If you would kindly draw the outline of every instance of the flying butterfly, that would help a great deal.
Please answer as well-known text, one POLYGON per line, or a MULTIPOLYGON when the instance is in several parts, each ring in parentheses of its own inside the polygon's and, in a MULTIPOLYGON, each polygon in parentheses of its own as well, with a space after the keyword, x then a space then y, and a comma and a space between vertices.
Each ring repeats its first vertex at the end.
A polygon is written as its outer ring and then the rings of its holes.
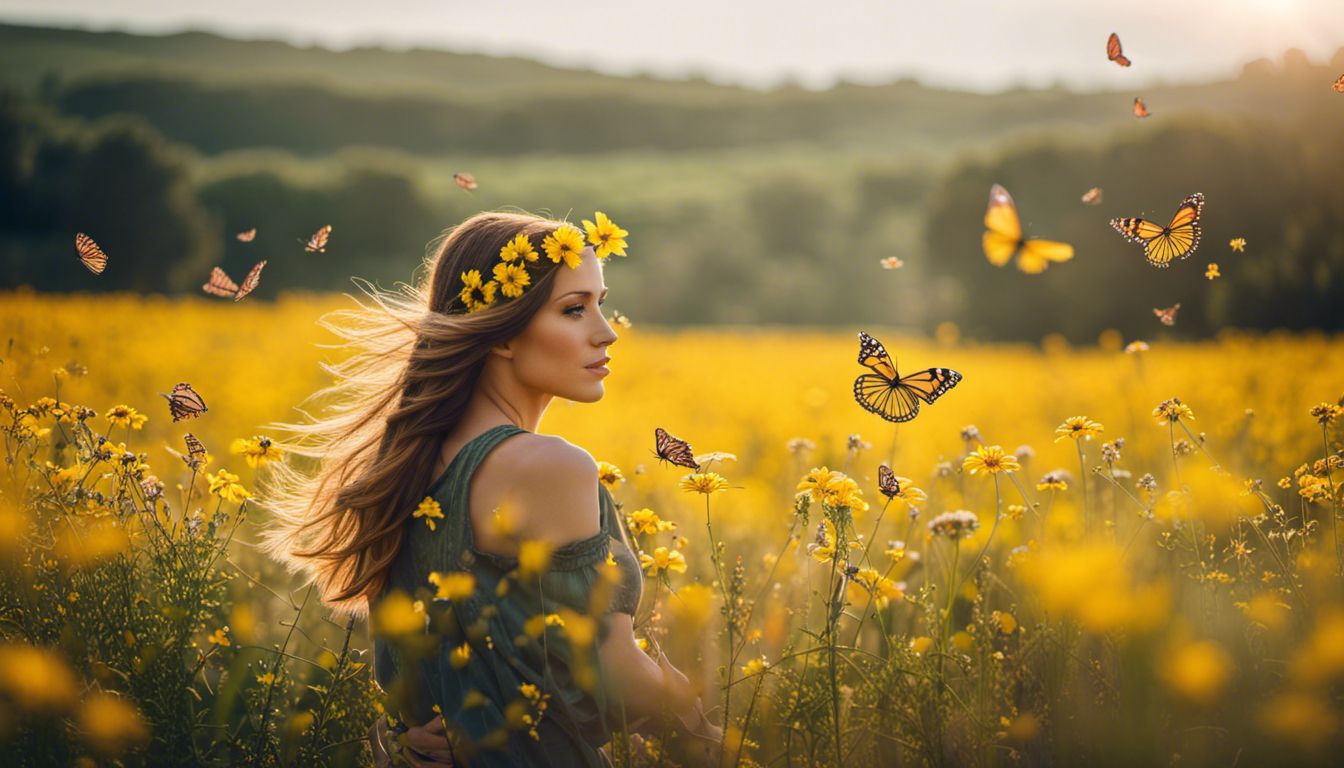
POLYGON ((1174 326, 1176 321, 1176 315, 1181 306, 1180 302, 1164 309, 1158 308, 1153 309, 1154 314, 1164 326, 1174 326))
POLYGON ((1175 258, 1186 258, 1198 248, 1201 231, 1200 222, 1204 199, 1202 193, 1194 193, 1183 200, 1171 220, 1165 227, 1142 218, 1135 217, 1111 219, 1110 225, 1129 241, 1143 244, 1145 255, 1151 265, 1165 269, 1175 258))
POLYGON ((1101 203, 1103 198, 1103 190, 1098 187, 1093 187, 1083 194, 1081 198, 1081 202, 1088 205, 1097 205, 1101 203))
POLYGON ((305 250, 310 253, 315 252, 324 253, 332 230, 332 225, 325 225, 320 228, 312 235, 304 246, 305 250))
POLYGON ((1132 62, 1126 57, 1123 54, 1120 40, 1117 34, 1113 32, 1110 35, 1107 42, 1107 54, 1108 60, 1113 61, 1123 67, 1130 67, 1132 62))
POLYGON ((1335 82, 1332 86, 1333 90, 1340 93, 1344 93, 1344 75, 1341 75, 1335 82))
POLYGON ((1033 238, 1028 240, 1024 238, 1020 219, 1012 198, 1004 187, 994 184, 991 190, 984 221, 986 229, 982 236, 982 246, 986 257, 990 263, 997 267, 1005 266, 1016 254, 1018 268, 1026 274, 1037 274, 1044 271, 1050 263, 1068 261, 1073 257, 1073 247, 1066 243, 1033 238))
POLYGON ((236 234, 236 239, 241 242, 252 242, 255 238, 257 231, 255 227, 250 229, 236 234))
POLYGON ((860 331, 859 338, 861 343, 858 362, 875 372, 861 375, 854 382, 854 397, 861 407, 891 422, 909 421, 917 415, 920 401, 930 404, 957 384, 963 378, 959 372, 944 368, 930 368, 902 377, 882 344, 866 333, 860 331))
POLYGON ((185 455, 178 452, 169 447, 164 446, 168 451, 182 460, 190 468, 194 471, 200 468, 204 461, 206 450, 202 442, 191 433, 185 433, 184 440, 188 451, 185 455))
POLYGON ((239 301, 254 290, 259 283, 260 274, 267 261, 263 260, 259 262, 252 268, 244 279, 241 286, 237 285, 220 267, 214 267, 207 283, 203 284, 202 289, 207 293, 218 296, 233 298, 235 302, 239 301))
POLYGON ((159 393, 168 400, 173 422, 196 417, 208 410, 201 396, 187 383, 178 383, 173 389, 171 394, 159 393))
POLYGON ((904 262, 898 257, 893 256, 881 259, 880 262, 881 266, 885 269, 890 270, 898 269, 904 266, 904 262))
POLYGON ((878 481, 879 489, 882 495, 889 499, 895 498, 901 491, 900 483, 889 466, 885 464, 880 464, 878 468, 878 481))
POLYGON ((1141 97, 1135 97, 1133 105, 1133 115, 1137 118, 1148 118, 1151 114, 1141 97))
POLYGON ((699 466, 695 460, 692 448, 686 441, 673 437, 664 428, 658 427, 655 431, 655 454, 660 461, 670 462, 671 464, 685 467, 695 471, 699 471, 699 466))
POLYGON ((458 173, 454 173, 453 178, 456 184, 462 189, 466 191, 471 191, 476 189, 478 185, 474 177, 471 173, 463 172, 458 173))
POLYGON ((89 271, 95 274, 101 274, 105 269, 108 259, 105 253, 92 238, 79 231, 75 237, 75 244, 80 260, 89 271))

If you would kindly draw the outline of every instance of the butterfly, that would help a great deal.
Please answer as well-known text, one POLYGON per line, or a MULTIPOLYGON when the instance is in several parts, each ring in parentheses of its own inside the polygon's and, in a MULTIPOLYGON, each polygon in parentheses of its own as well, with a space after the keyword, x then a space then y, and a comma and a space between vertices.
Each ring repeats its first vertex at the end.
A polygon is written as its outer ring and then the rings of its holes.
POLYGON ((613 310, 610 320, 613 323, 627 329, 631 328, 632 324, 628 316, 618 310, 613 310))
POLYGON ((1062 262, 1073 258, 1073 247, 1067 243, 1038 239, 1024 239, 1020 220, 1012 198, 1002 186, 996 184, 992 187, 984 222, 986 229, 982 237, 982 246, 987 259, 995 266, 1002 267, 1016 254, 1018 268, 1026 274, 1037 274, 1044 271, 1051 262, 1062 262))
POLYGON ((332 229, 332 225, 324 225, 315 232, 304 246, 306 252, 325 252, 325 248, 328 242, 332 229))
POLYGON ((1344 93, 1344 75, 1341 75, 1337 81, 1332 85, 1333 90, 1340 93, 1344 93))
POLYGON ((173 422, 195 417, 208 410, 200 395, 187 383, 179 383, 173 389, 171 394, 159 393, 168 400, 173 422))
POLYGON ((929 405, 963 379, 961 373, 945 368, 930 368, 900 378, 893 362, 882 344, 866 333, 860 332, 859 337, 861 344, 858 362, 875 372, 861 375, 854 382, 854 397, 861 407, 891 422, 903 422, 913 419, 918 413, 920 399, 929 405))
POLYGON ((478 185, 472 173, 462 172, 460 173, 454 173, 453 178, 456 184, 462 189, 467 191, 471 191, 476 189, 478 185))
POLYGON ((252 242, 256 236, 257 228, 253 228, 236 234, 236 239, 241 242, 252 242))
POLYGON ((1133 115, 1137 118, 1146 118, 1152 114, 1147 108, 1142 98, 1136 96, 1133 106, 1133 115))
POLYGON ((165 448, 171 453, 177 456, 193 470, 197 470, 202 465, 206 450, 202 442, 191 433, 186 433, 184 439, 187 449, 187 455, 181 454, 171 448, 165 448))
POLYGON ((80 260, 89 271, 95 274, 101 274, 105 269, 108 259, 105 253, 91 237, 80 232, 75 235, 75 244, 80 260))
POLYGON ((1081 196, 1081 202, 1088 205, 1097 205, 1102 202, 1103 194, 1103 190, 1098 187, 1093 187, 1081 196))
POLYGON ((217 266, 213 268, 208 282, 202 285, 202 289, 207 293, 218 296, 232 297, 235 301, 239 301, 255 289, 259 283, 260 274, 267 261, 263 260, 259 262, 252 268, 244 279, 240 288, 222 269, 217 266))
POLYGON ((880 262, 881 266, 885 269, 890 270, 898 269, 904 266, 904 262, 896 256, 881 259, 880 262))
POLYGON ((658 426, 655 430, 655 454, 660 460, 698 471, 700 466, 695 461, 693 451, 689 443, 672 436, 662 428, 658 426))
POLYGON ((1187 257, 1198 248, 1201 231, 1200 220, 1203 204, 1203 194, 1195 193, 1184 199, 1168 225, 1164 227, 1148 220, 1136 217, 1111 219, 1110 225, 1130 242, 1142 243, 1149 263, 1156 267, 1167 267, 1174 259, 1187 257))
POLYGON ((1116 62, 1119 66, 1126 67, 1131 66, 1131 61, 1123 55, 1120 39, 1116 33, 1111 33, 1107 42, 1107 54, 1108 60, 1116 62))
POLYGON ((1161 323, 1167 326, 1174 326, 1176 321, 1176 312, 1181 308, 1181 303, 1177 303, 1172 306, 1164 309, 1155 308, 1152 310, 1161 323))
POLYGON ((901 490, 900 483, 889 466, 885 464, 881 464, 878 468, 878 482, 880 493, 890 500, 900 494, 901 490))

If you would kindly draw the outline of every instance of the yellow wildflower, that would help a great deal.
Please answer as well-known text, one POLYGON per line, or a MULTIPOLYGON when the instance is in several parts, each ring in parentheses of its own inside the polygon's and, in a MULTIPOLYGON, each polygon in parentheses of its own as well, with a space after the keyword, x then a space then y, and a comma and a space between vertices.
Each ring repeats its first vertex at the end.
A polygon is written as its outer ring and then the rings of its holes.
POLYGON ((432 497, 426 497, 417 507, 413 514, 413 518, 423 518, 431 531, 436 530, 436 526, 435 519, 443 519, 444 517, 439 503, 432 497))
POLYGON ((240 477, 222 468, 218 474, 206 474, 210 493, 232 503, 240 503, 252 497, 238 481, 240 477))
POLYGON ((149 417, 137 412, 135 408, 124 405, 117 405, 105 412, 105 418, 115 427, 128 427, 134 430, 140 430, 149 417))
POLYGON ((624 239, 629 233, 625 230, 620 228, 603 213, 599 211, 595 213, 596 223, 584 219, 582 223, 587 235, 588 242, 594 246, 596 255, 600 259, 604 259, 613 253, 622 257, 626 256, 625 249, 628 245, 624 239))
POLYGON ((263 465, 270 461, 280 460, 282 453, 281 449, 265 436, 254 436, 247 439, 239 438, 234 440, 231 446, 231 453, 243 455, 249 467, 254 469, 263 465))
POLYGON ((728 486, 726 479, 714 472, 692 473, 685 476, 681 479, 679 486, 682 490, 708 495, 713 493, 727 490, 728 486))
POLYGON ((1177 398, 1165 400, 1152 410, 1152 416, 1159 417, 1157 422, 1158 426, 1165 426, 1170 423, 1174 423, 1183 419, 1194 420, 1195 418, 1191 409, 1177 398))
POLYGON ((1205 277, 1211 281, 1221 276, 1219 266, 1217 263, 1209 263, 1206 268, 1205 277))
POLYGON ((1075 440, 1088 440, 1104 431, 1103 425, 1084 416, 1075 416, 1068 419, 1054 430, 1057 436, 1055 442, 1065 438, 1071 438, 1075 440))
POLYGON ((768 661, 763 657, 759 657, 751 660, 741 667, 743 678, 750 677, 764 673, 769 667, 768 661))
POLYGON ((1196 641, 1181 646, 1167 655, 1159 671, 1164 680, 1174 693, 1198 704, 1208 704, 1212 702, 1224 686, 1232 672, 1232 661, 1220 645, 1212 641, 1196 641))
POLYGON ((599 478, 600 482, 610 490, 614 490, 617 485, 625 480, 621 471, 616 465, 603 461, 597 462, 599 478))
POLYGON ((582 233, 571 224, 564 223, 545 238, 542 245, 547 257, 557 264, 563 262, 571 269, 577 268, 581 262, 581 253, 585 246, 582 233))
POLYGON ((518 571, 520 579, 529 579, 544 572, 549 566, 554 548, 551 543, 541 540, 529 540, 521 543, 518 558, 518 571))
POLYGON ((59 712, 73 705, 80 698, 80 684, 67 662, 54 650, 15 643, 0 644, 0 690, 7 694, 21 709, 40 714, 59 712))
POLYGON ((684 556, 680 551, 663 546, 655 548, 652 555, 645 553, 640 554, 641 565, 645 571, 651 575, 659 575, 666 572, 684 573, 687 569, 687 564, 684 556))
POLYGON ((93 693, 84 703, 79 714, 80 735, 95 751, 106 757, 117 757, 133 747, 145 745, 150 740, 150 729, 144 718, 134 705, 120 696, 100 691, 93 693))
POLYGON ((215 630, 207 639, 209 643, 222 646, 230 646, 231 642, 228 637, 229 627, 226 625, 215 630))
POLYGON ((670 521, 662 520, 652 509, 642 508, 629 514, 627 519, 631 531, 637 535, 651 535, 661 532, 676 529, 676 524, 670 521))
POLYGON ((269 686, 275 682, 276 678, 275 674, 272 672, 268 672, 257 676, 257 680, 259 684, 269 686))
POLYGON ((450 653, 450 664, 455 669, 461 669, 469 663, 471 656, 471 649, 468 643, 464 643, 454 648, 450 653))
POLYGON ((1310 415, 1315 419, 1323 426, 1327 426, 1344 414, 1344 408, 1338 405, 1326 402, 1322 402, 1310 409, 1310 415))
POLYGON ((1243 252, 1246 244, 1246 238, 1238 237, 1230 240, 1229 245, 1232 251, 1237 252, 1243 252))
POLYGON ((1015 456, 1005 453, 999 445, 987 446, 982 446, 968 455, 964 460, 962 466, 964 470, 973 475, 983 471, 986 475, 994 475, 1004 471, 1010 473, 1021 468, 1015 456))
POLYGON ((442 600, 463 601, 469 598, 474 593, 476 582, 474 575, 468 572, 451 572, 443 573, 435 571, 429 574, 428 581, 436 587, 435 599, 442 600))
POLYGON ((498 285, 494 280, 483 283, 480 272, 474 269, 461 273, 461 279, 463 287, 458 296, 469 312, 473 312, 487 307, 493 304, 498 285))

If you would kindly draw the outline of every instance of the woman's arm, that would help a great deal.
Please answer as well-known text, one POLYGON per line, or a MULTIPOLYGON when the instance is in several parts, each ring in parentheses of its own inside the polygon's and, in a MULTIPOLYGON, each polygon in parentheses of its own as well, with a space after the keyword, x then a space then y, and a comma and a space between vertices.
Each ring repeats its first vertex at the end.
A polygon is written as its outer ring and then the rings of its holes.
POLYGON ((607 690, 615 708, 624 705, 628 722, 671 714, 684 732, 717 742, 722 738, 721 730, 704 717, 700 702, 687 678, 663 658, 661 666, 637 646, 633 630, 633 618, 628 614, 615 612, 608 615, 610 627, 606 638, 599 648, 599 656, 607 685, 607 690))

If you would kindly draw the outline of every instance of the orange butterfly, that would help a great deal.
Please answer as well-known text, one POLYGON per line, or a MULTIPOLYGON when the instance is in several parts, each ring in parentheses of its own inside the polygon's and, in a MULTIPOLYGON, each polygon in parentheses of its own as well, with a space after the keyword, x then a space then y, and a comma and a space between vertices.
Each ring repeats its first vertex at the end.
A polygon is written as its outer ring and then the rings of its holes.
POLYGON ((473 175, 465 171, 460 173, 454 173, 453 178, 456 184, 462 189, 467 191, 471 191, 477 189, 477 183, 473 175))
POLYGON ((105 269, 108 259, 105 253, 91 237, 79 231, 75 238, 75 243, 80 260, 89 271, 95 274, 101 274, 105 269))
POLYGON ((1102 202, 1103 192, 1101 188, 1097 187, 1093 187, 1086 192, 1081 198, 1081 202, 1088 205, 1097 205, 1102 202))
POLYGON ((1019 217, 1012 198, 1002 186, 995 184, 992 188, 984 220, 986 229, 982 236, 982 247, 988 261, 996 267, 1003 267, 1016 255, 1019 270, 1028 274, 1038 274, 1044 271, 1051 262, 1063 262, 1072 259, 1074 254, 1073 246, 1066 243, 1035 238, 1025 238, 1019 217))
POLYGON ((880 260, 880 264, 884 269, 891 270, 898 269, 904 266, 904 262, 897 257, 888 257, 880 260))
POLYGON ((201 397, 188 383, 178 383, 173 389, 171 394, 159 393, 168 400, 173 423, 188 418, 197 417, 208 410, 201 397))
POLYGON ((700 465, 695 460, 691 446, 688 442, 672 436, 664 428, 658 427, 655 431, 655 454, 659 460, 685 467, 698 472, 700 465))
POLYGON ((1136 118, 1145 118, 1151 115, 1142 98, 1136 96, 1133 106, 1133 113, 1136 118))
POLYGON ((891 469, 887 464, 880 464, 878 468, 878 478, 879 490, 886 498, 891 499, 899 495, 901 491, 900 482, 891 469))
POLYGON ((236 234, 236 239, 241 242, 253 242, 257 232, 256 227, 236 234))
POLYGON ((1344 75, 1341 75, 1337 81, 1332 85, 1333 90, 1340 93, 1344 93, 1344 75))
POLYGON ((324 225, 315 232, 304 246, 307 252, 319 252, 324 253, 332 230, 332 225, 324 225))
POLYGON ((1167 326, 1174 326, 1176 319, 1176 312, 1181 308, 1181 303, 1177 303, 1172 306, 1164 309, 1155 308, 1152 310, 1161 323, 1167 326))
POLYGON ((219 267, 214 267, 208 282, 201 287, 205 292, 213 295, 233 298, 235 302, 239 301, 254 290, 259 283, 259 276, 267 261, 263 260, 257 263, 248 273, 240 287, 219 267))
POLYGON ((1120 40, 1116 33, 1111 33, 1107 42, 1107 55, 1109 60, 1114 62, 1123 67, 1127 67, 1131 66, 1131 61, 1123 55, 1120 40))

